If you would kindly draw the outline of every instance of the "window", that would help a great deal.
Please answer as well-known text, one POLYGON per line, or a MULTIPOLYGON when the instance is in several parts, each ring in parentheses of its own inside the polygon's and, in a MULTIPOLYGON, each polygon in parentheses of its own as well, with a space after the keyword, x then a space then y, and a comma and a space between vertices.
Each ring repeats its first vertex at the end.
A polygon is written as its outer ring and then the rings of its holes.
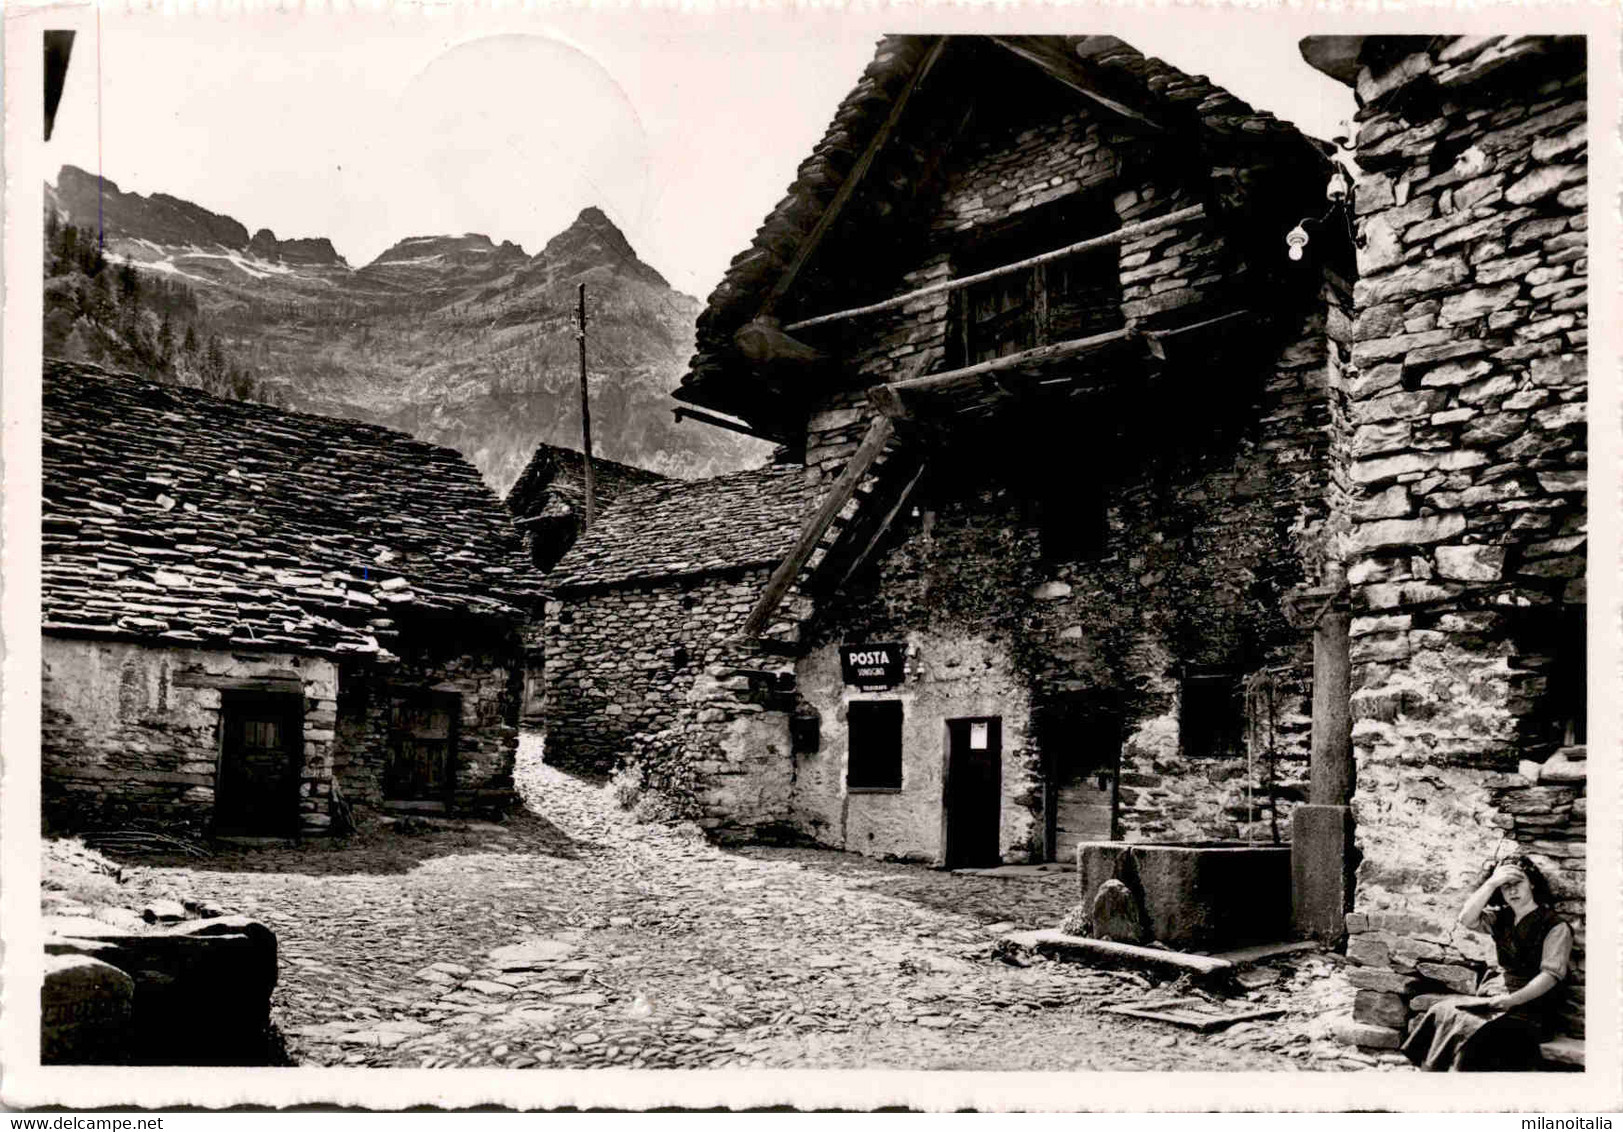
POLYGON ((1230 673, 1185 676, 1181 687, 1180 740, 1183 754, 1188 757, 1224 757, 1244 754, 1244 710, 1240 678, 1230 673))
POLYGON ((1099 557, 1106 549, 1109 530, 1104 494, 1095 482, 1086 480, 1072 484, 1052 486, 1037 500, 1041 551, 1045 560, 1076 562, 1099 557))
POLYGON ((848 734, 847 788, 854 790, 899 790, 902 785, 902 703, 896 700, 854 701, 847 705, 848 734))
MULTIPOLYGON (((1123 326, 1118 250, 1111 246, 1073 255, 974 284, 957 292, 958 326, 957 346, 963 364, 973 364, 1043 345, 1086 337, 1123 326)), ((1010 221, 988 227, 967 241, 954 257, 955 275, 970 275, 1023 260, 1107 232, 1118 225, 1109 205, 1072 200, 1018 214, 1010 221)))

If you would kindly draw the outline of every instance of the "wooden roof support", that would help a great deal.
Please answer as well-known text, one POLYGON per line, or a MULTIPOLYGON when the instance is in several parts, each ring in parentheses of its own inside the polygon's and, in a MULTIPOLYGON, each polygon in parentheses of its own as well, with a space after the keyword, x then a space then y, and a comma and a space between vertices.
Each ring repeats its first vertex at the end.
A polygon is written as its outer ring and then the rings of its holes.
POLYGON ((1139 336, 1139 332, 1129 326, 1097 335, 1034 348, 944 373, 905 379, 880 387, 886 391, 875 398, 875 390, 869 393, 870 400, 880 405, 888 403, 890 398, 904 399, 907 395, 919 393, 940 393, 975 386, 999 373, 1090 354, 1130 340, 1139 336))
POLYGON ((792 288, 800 272, 809 261, 889 139, 913 94, 940 58, 947 45, 948 37, 942 35, 929 49, 892 105, 886 118, 821 215, 812 230, 800 244, 790 263, 774 284, 756 317, 760 319, 771 316, 777 304, 792 288))
POLYGON ((927 469, 927 463, 921 458, 918 466, 863 548, 840 577, 835 589, 843 587, 868 560, 880 544, 896 518, 907 505, 927 469))
POLYGON ((776 442, 779 438, 754 429, 743 423, 702 411, 681 407, 673 409, 673 418, 678 422, 686 418, 733 431, 759 439, 776 442))
POLYGON ((1254 313, 1247 309, 1241 309, 1198 322, 1161 331, 1145 333, 1146 344, 1152 356, 1160 360, 1166 360, 1166 342, 1192 332, 1208 330, 1224 324, 1251 319, 1254 313))
POLYGON ((747 638, 759 636, 838 513, 847 503, 894 433, 894 424, 889 417, 881 415, 875 418, 863 440, 819 507, 809 518, 790 552, 774 571, 760 597, 742 627, 741 635, 747 638))
POLYGON ((991 40, 999 46, 1034 65, 1055 80, 1093 104, 1146 130, 1158 135, 1166 134, 1166 127, 1144 114, 1093 90, 1078 79, 1075 74, 1062 73, 1054 61, 1028 49, 1013 39, 993 36, 991 40))
POLYGON ((1196 204, 1155 218, 1123 226, 1110 232, 1015 262, 970 275, 945 281, 865 306, 833 312, 788 324, 782 328, 787 333, 830 322, 897 308, 920 298, 964 288, 978 283, 1086 251, 1119 244, 1170 226, 1206 215, 1204 205, 1196 204))

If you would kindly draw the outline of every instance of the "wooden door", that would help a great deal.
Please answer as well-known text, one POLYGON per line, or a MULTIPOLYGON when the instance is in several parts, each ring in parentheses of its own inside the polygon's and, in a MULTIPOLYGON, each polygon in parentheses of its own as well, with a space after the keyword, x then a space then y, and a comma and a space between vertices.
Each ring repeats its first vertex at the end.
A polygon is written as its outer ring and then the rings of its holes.
POLYGON ((1088 710, 1084 704, 1055 704, 1046 714, 1040 731, 1046 775, 1046 845, 1048 859, 1073 864, 1079 843, 1113 840, 1116 830, 1116 813, 1122 733, 1119 716, 1088 710))
POLYGON ((1001 811, 1001 721, 1000 717, 948 720, 948 765, 946 781, 945 863, 948 868, 993 866, 1000 863, 999 834, 1001 811))
POLYGON ((454 786, 454 760, 461 697, 454 693, 423 692, 396 696, 392 703, 389 760, 385 776, 385 799, 391 801, 431 802, 448 805, 454 786))
POLYGON ((303 743, 302 696, 291 694, 240 693, 222 693, 222 737, 219 769, 216 783, 215 828, 218 833, 254 836, 283 836, 296 832, 298 821, 298 787, 303 743))

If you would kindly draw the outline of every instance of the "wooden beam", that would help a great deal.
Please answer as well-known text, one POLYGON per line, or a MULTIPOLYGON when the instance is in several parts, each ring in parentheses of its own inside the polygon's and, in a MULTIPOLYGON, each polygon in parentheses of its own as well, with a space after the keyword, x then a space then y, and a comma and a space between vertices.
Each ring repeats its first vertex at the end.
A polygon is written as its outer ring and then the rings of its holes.
POLYGON ((1053 62, 1007 38, 994 36, 992 40, 1001 47, 1036 66, 1049 76, 1090 102, 1157 134, 1165 134, 1166 127, 1144 114, 1112 99, 1092 89, 1056 68, 1053 62))
POLYGON ((747 638, 759 636, 839 511, 844 507, 893 434, 894 424, 891 418, 882 415, 875 418, 861 444, 832 486, 823 502, 807 521, 793 547, 768 580, 767 585, 742 627, 741 634, 747 638))
POLYGON ((887 385, 878 385, 867 390, 866 395, 869 402, 874 408, 884 415, 895 420, 911 420, 912 413, 900 394, 894 387, 887 385))
POLYGON ((893 394, 907 394, 919 392, 940 393, 982 384, 984 379, 1001 372, 1086 355, 1137 337, 1139 332, 1129 326, 1081 339, 1070 340, 1031 349, 944 373, 904 379, 889 384, 886 388, 893 394))
POLYGON ((903 488, 895 503, 887 512, 864 547, 841 576, 835 587, 836 590, 845 585, 867 561, 877 548, 894 521, 908 503, 914 491, 922 479, 928 465, 922 458, 917 469, 903 488))
POLYGON ((1238 320, 1251 318, 1252 313, 1249 309, 1242 309, 1187 325, 1154 332, 1145 332, 1146 343, 1151 354, 1158 359, 1165 360, 1166 356, 1165 343, 1169 340, 1188 333, 1207 329, 1238 320))
POLYGON ((1196 204, 1155 218, 1126 225, 1113 231, 1012 263, 932 285, 868 305, 833 312, 788 324, 782 328, 786 333, 831 322, 896 308, 923 297, 964 288, 978 283, 1086 251, 1118 244, 1188 220, 1196 219, 1205 215, 1204 204, 1196 204))
POLYGON ((760 439, 776 442, 778 438, 751 428, 745 424, 705 412, 683 407, 679 407, 673 410, 674 419, 679 422, 685 418, 727 429, 760 439))
POLYGON ((825 236, 888 141, 913 94, 940 58, 948 42, 948 37, 942 35, 930 48, 893 103, 885 120, 843 182, 809 234, 803 239, 790 263, 774 284, 756 318, 770 317, 777 304, 792 288, 800 272, 811 259, 825 236))

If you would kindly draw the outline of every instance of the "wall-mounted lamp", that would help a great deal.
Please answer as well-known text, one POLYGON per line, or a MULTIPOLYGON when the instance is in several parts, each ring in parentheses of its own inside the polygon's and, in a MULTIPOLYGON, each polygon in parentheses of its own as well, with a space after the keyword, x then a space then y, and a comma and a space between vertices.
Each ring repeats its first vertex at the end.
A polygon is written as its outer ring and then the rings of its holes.
POLYGON ((1286 239, 1289 258, 1293 261, 1300 261, 1303 257, 1303 250, 1309 241, 1309 236, 1304 226, 1306 219, 1300 223, 1287 234, 1286 239))
POLYGON ((1338 212, 1342 212, 1349 236, 1353 235, 1351 213, 1347 206, 1351 200, 1352 184, 1345 170, 1338 164, 1326 186, 1326 198, 1329 202, 1329 206, 1323 215, 1317 218, 1305 217, 1286 234, 1287 254, 1291 261, 1300 262, 1303 258, 1305 248, 1310 241, 1307 225, 1321 226, 1338 212))

